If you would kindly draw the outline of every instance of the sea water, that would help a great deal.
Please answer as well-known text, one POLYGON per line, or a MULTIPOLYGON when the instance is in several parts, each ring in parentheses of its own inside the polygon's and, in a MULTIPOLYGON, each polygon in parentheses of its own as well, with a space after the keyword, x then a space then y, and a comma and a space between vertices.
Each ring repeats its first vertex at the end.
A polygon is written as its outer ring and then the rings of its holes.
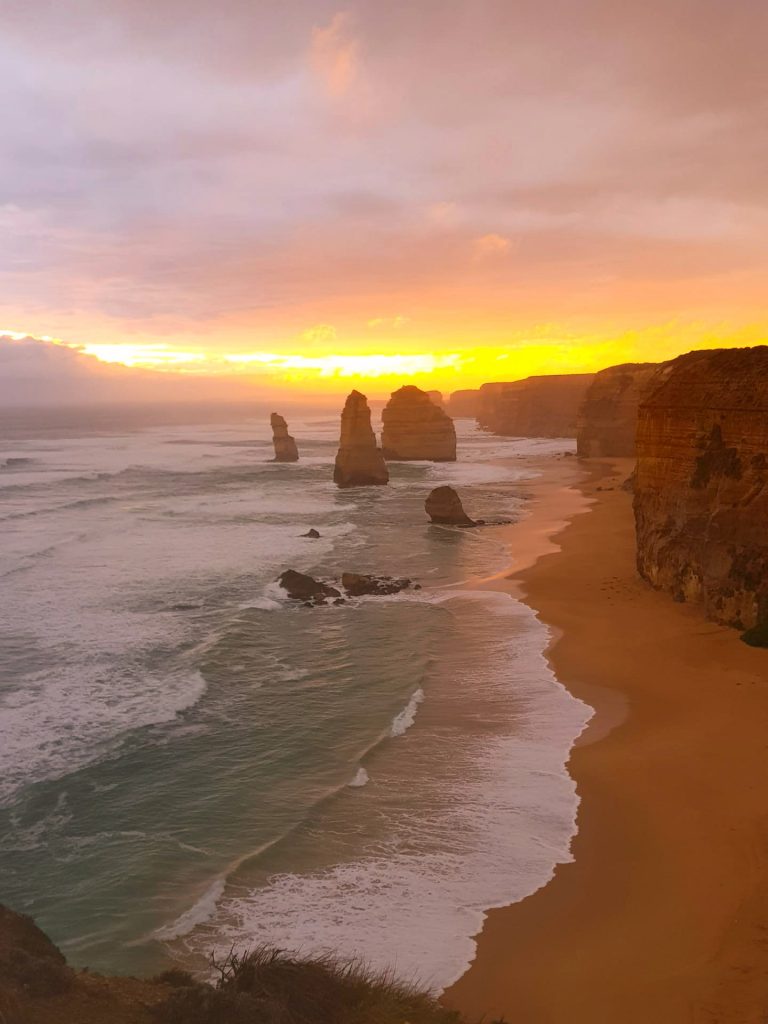
POLYGON ((522 899, 547 882, 556 864, 568 860, 578 798, 564 763, 590 712, 555 680, 544 656, 548 632, 524 604, 504 594, 460 586, 510 563, 495 526, 466 530, 429 526, 422 509, 425 495, 440 483, 458 486, 470 514, 490 520, 524 515, 527 472, 516 457, 567 451, 572 443, 493 439, 460 419, 457 464, 392 463, 390 486, 338 491, 330 481, 339 428, 336 417, 308 415, 290 420, 303 457, 297 465, 273 464, 268 421, 173 424, 150 428, 47 430, 1 442, 0 476, 0 900, 35 917, 74 963, 105 971, 148 972, 174 960, 200 967, 211 950, 268 943, 308 953, 329 950, 362 958, 438 989, 465 970, 486 908, 522 899), (345 570, 412 577, 422 590, 310 609, 288 602, 275 580, 288 567, 333 581, 345 570))

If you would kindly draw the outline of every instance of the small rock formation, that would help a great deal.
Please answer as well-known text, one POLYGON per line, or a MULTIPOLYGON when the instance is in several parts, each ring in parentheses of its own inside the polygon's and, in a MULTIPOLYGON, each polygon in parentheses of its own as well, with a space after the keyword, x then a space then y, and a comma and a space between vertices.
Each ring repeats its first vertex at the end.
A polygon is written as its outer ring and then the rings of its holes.
POLYGON ((443 397, 442 393, 438 390, 430 390, 426 392, 431 401, 439 408, 443 408, 443 397))
POLYGON ((311 528, 308 532, 301 536, 305 538, 319 539, 322 535, 316 529, 311 528))
POLYGON ((295 440, 288 432, 287 424, 284 418, 276 413, 272 413, 270 419, 273 435, 273 442, 275 453, 274 462, 296 462, 300 458, 295 440))
POLYGON ((382 414, 382 449, 385 459, 402 461, 415 460, 427 460, 439 462, 456 461, 456 436, 453 421, 445 412, 432 401, 429 394, 412 385, 406 385, 393 393, 382 414))
POLYGON ((430 492, 425 503, 425 510, 430 519, 434 523, 467 527, 479 525, 467 516, 464 510, 459 496, 455 490, 449 486, 441 486, 430 492))
POLYGON ((577 414, 587 390, 594 378, 595 374, 567 374, 561 375, 533 376, 519 381, 483 385, 480 389, 477 417, 478 424, 484 429, 501 436, 528 437, 575 437, 577 414))
POLYGON ((639 408, 634 508, 636 524, 638 569, 643 577, 678 600, 701 603, 710 619, 747 631, 746 641, 768 643, 768 346, 752 348, 693 352, 661 365, 652 378, 639 408))
POLYGON ((577 454, 584 458, 634 456, 638 408, 644 391, 653 375, 658 368, 658 364, 646 363, 642 364, 626 364, 610 367, 596 374, 587 391, 577 416, 577 454))
POLYGON ((311 604, 325 603, 330 598, 341 598, 340 590, 321 582, 308 575, 300 573, 294 570, 287 570, 281 574, 278 580, 279 585, 287 592, 289 598, 311 604))
POLYGON ((447 405, 447 411, 453 418, 466 417, 473 418, 477 416, 479 400, 479 389, 464 389, 453 392, 450 396, 447 405))
POLYGON ((371 426, 371 416, 366 397, 354 389, 347 398, 341 418, 340 444, 335 462, 334 481, 340 488, 388 484, 389 475, 383 455, 376 442, 376 437, 371 426))
POLYGON ((343 588, 349 596, 358 596, 369 595, 380 596, 394 594, 410 588, 413 584, 410 579, 397 578, 382 576, 366 575, 344 572, 341 581, 343 588))

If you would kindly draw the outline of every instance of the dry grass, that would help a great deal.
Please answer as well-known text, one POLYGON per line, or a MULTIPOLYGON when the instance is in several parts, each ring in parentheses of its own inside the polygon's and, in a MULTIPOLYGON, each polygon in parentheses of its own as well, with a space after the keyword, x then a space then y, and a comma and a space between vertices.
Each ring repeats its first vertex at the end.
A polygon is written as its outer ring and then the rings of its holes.
POLYGON ((348 961, 329 956, 299 958, 268 947, 260 947, 241 955, 233 950, 221 961, 212 957, 212 966, 218 977, 215 986, 199 983, 177 971, 158 979, 176 986, 170 998, 155 1010, 160 1024, 465 1024, 459 1014, 443 1007, 430 995, 409 984, 396 980, 392 974, 373 970, 360 961, 348 961))

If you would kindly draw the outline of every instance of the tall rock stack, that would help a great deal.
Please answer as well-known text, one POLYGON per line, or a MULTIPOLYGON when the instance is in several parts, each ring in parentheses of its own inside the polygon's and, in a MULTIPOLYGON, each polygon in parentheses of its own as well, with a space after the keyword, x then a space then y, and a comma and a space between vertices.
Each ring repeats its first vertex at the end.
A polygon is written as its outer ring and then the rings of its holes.
POLYGON ((286 420, 280 415, 272 412, 270 420, 273 436, 273 443, 275 454, 274 462, 296 462, 300 458, 295 440, 288 432, 286 420))
POLYGON ((635 452, 635 439, 639 404, 645 388, 658 367, 657 363, 615 365, 597 373, 587 391, 577 417, 577 453, 580 457, 591 458, 633 456, 635 452))
POLYGON ((382 448, 385 459, 401 461, 426 460, 439 462, 456 461, 456 434, 452 419, 432 401, 429 394, 412 385, 406 385, 393 393, 382 414, 382 448))
POLYGON ((693 352, 661 365, 651 380, 639 410, 635 502, 638 570, 651 584, 672 594, 678 600, 702 603, 709 618, 763 636, 768 644, 768 346, 752 348, 693 352))
POLYGON ((377 444, 375 435, 371 426, 371 413, 365 396, 354 389, 347 398, 341 418, 341 429, 340 444, 335 462, 334 481, 340 488, 360 486, 383 485, 388 483, 389 475, 383 455, 377 444))

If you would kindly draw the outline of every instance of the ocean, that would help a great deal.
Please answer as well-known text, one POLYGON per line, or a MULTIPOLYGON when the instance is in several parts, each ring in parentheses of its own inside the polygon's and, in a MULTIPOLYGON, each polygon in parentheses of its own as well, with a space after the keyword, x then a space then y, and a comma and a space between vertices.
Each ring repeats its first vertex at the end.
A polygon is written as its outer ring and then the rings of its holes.
POLYGON ((308 953, 333 949, 440 990, 465 971, 486 909, 521 899, 547 882, 556 864, 568 860, 578 798, 564 762, 591 711, 557 683, 543 655, 549 633, 526 605, 506 595, 465 585, 506 568, 510 560, 497 527, 462 530, 428 525, 422 506, 429 489, 444 483, 458 487, 470 514, 490 521, 524 516, 529 470, 514 464, 518 456, 572 451, 572 441, 495 439, 458 419, 459 459, 456 464, 392 463, 390 486, 339 491, 330 480, 340 425, 335 415, 304 413, 288 420, 303 457, 297 465, 273 464, 268 417, 105 430, 103 424, 16 431, 0 443, 0 901, 33 916, 76 965, 121 973, 152 973, 174 960, 202 969, 211 950, 267 943, 308 953), (274 581, 286 567, 335 580, 346 570, 412 577, 423 590, 311 609, 291 605, 274 581))

